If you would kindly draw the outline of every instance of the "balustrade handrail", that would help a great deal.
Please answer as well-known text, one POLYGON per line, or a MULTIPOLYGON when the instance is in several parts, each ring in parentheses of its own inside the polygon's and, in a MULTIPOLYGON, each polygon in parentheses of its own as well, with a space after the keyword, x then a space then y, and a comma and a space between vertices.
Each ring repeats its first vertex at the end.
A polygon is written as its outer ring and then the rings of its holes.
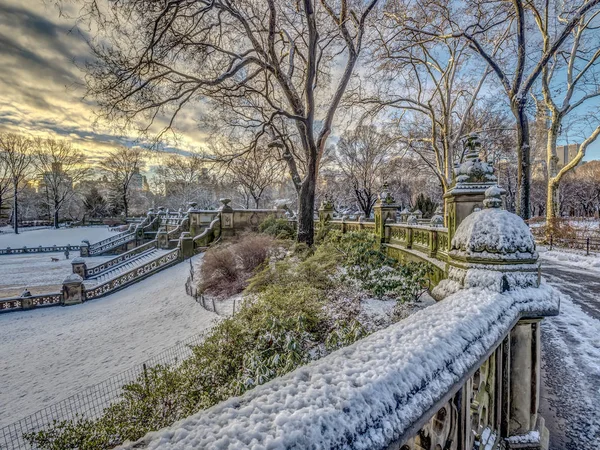
POLYGON ((6 312, 22 308, 22 304, 26 301, 30 302, 32 307, 40 307, 60 304, 62 300, 62 295, 61 291, 56 293, 52 293, 38 294, 24 297, 24 296, 4 298, 0 300, 0 312, 6 312))
POLYGON ((122 232, 103 240, 94 243, 89 245, 90 251, 111 243, 116 241, 126 236, 130 235, 134 235, 134 232, 130 230, 131 226, 127 231, 122 232))
POLYGON ((157 240, 155 239, 142 245, 138 246, 133 249, 119 255, 112 259, 90 268, 86 268, 86 278, 91 276, 96 277, 114 269, 118 265, 127 261, 132 257, 144 252, 152 248, 157 248, 157 240))
POLYGON ((121 234, 117 239, 113 239, 107 242, 101 242, 96 244, 92 247, 90 246, 89 254, 93 255, 102 253, 108 250, 119 246, 129 242, 136 239, 136 232, 129 232, 131 233, 121 234))
POLYGON ((68 245, 37 246, 39 247, 23 247, 13 248, 9 247, 0 249, 0 255, 13 254, 40 253, 64 252, 66 249, 75 251, 80 250, 80 246, 67 244, 68 245))

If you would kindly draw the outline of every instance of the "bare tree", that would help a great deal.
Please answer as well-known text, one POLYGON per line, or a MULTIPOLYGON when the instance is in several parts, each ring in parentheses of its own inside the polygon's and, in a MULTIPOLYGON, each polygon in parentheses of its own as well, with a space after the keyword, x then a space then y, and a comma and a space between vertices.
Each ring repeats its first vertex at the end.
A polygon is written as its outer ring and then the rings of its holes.
POLYGON ((0 134, 0 158, 8 168, 10 178, 12 183, 13 201, 13 227, 15 234, 19 234, 19 226, 18 222, 19 212, 19 193, 23 186, 32 166, 33 159, 32 144, 32 140, 26 137, 10 133, 0 134))
POLYGON ((2 217, 4 210, 8 209, 8 206, 5 206, 5 202, 7 201, 10 190, 12 183, 10 175, 10 170, 8 165, 6 161, 0 156, 0 220, 2 217))
POLYGON ((383 184, 388 180, 391 167, 391 159, 396 156, 397 142, 390 134, 378 130, 375 126, 360 126, 342 136, 337 145, 336 157, 333 163, 337 163, 343 175, 342 182, 346 190, 352 188, 354 200, 367 218, 370 216, 378 194, 383 184))
POLYGON ((299 192, 299 219, 298 240, 312 244, 314 228, 313 220, 316 182, 323 153, 341 100, 350 81, 363 46, 367 18, 379 0, 364 2, 316 0, 281 1, 225 0, 172 1, 159 5, 153 0, 130 0, 113 3, 110 9, 98 9, 94 0, 85 0, 86 12, 100 23, 100 32, 92 44, 96 63, 91 64, 88 77, 89 94, 96 99, 108 119, 144 120, 144 131, 150 131, 155 119, 166 115, 168 119, 158 137, 171 128, 181 110, 202 99, 210 99, 215 109, 223 108, 234 113, 230 126, 252 137, 244 152, 251 152, 264 145, 274 144, 283 147, 288 168, 299 192), (280 140, 281 121, 293 126, 299 139, 299 148, 286 148, 286 140, 280 140), (340 73, 331 69, 333 64, 344 66, 340 73), (302 174, 298 167, 299 158, 306 168, 302 174))
POLYGON ((34 144, 35 150, 34 166, 40 172, 41 180, 41 188, 45 191, 48 204, 52 211, 54 228, 59 228, 59 213, 64 203, 69 201, 74 194, 74 185, 82 181, 90 172, 90 168, 86 164, 86 156, 66 141, 51 139, 37 139, 34 144))
POLYGON ((397 119, 399 132, 411 150, 420 156, 438 179, 444 193, 451 186, 454 163, 460 160, 463 141, 473 130, 468 127, 468 120, 491 69, 474 67, 472 53, 469 48, 469 43, 459 40, 438 40, 414 31, 414 25, 426 26, 431 34, 435 30, 441 34, 449 25, 453 5, 440 3, 423 5, 400 1, 387 3, 384 18, 380 23, 378 36, 373 54, 374 72, 371 76, 374 93, 361 99, 358 103, 371 106, 369 114, 397 110, 402 111, 397 119))
POLYGON ((203 155, 197 152, 191 152, 185 155, 175 154, 164 155, 162 162, 156 170, 158 176, 162 184, 167 202, 180 207, 186 207, 192 201, 199 202, 208 196, 210 185, 214 182, 210 178, 207 163, 207 158, 203 155))
MULTIPOLYGON (((578 120, 589 126, 582 143, 579 147, 577 153, 571 161, 566 161, 563 167, 558 167, 557 141, 562 132, 563 122, 570 115, 578 113, 600 96, 600 82, 597 71, 600 61, 600 49, 598 45, 600 38, 598 31, 600 24, 600 10, 589 14, 583 14, 567 39, 570 49, 558 50, 552 57, 548 65, 543 68, 541 79, 542 100, 537 103, 549 117, 547 129, 546 156, 547 182, 546 205, 547 233, 553 233, 554 220, 560 210, 558 194, 559 185, 563 177, 580 163, 585 155, 587 149, 600 135, 600 121, 598 117, 599 110, 597 106, 589 113, 579 115, 578 120), (591 119, 591 123, 585 120, 585 114, 591 119)), ((547 13, 532 8, 537 25, 543 40, 544 50, 548 52, 551 40, 551 24, 547 13)))
POLYGON ((538 9, 535 1, 523 0, 512 0, 508 2, 489 2, 485 0, 479 0, 468 3, 462 14, 449 17, 451 25, 447 33, 441 33, 436 27, 430 30, 415 28, 411 29, 422 36, 436 37, 444 40, 455 39, 465 40, 476 53, 480 55, 496 75, 504 90, 516 122, 518 172, 518 193, 517 212, 525 219, 530 218, 530 200, 529 196, 531 176, 529 123, 526 108, 530 92, 534 84, 550 60, 561 48, 565 41, 580 22, 582 17, 591 12, 600 4, 600 0, 583 0, 576 2, 566 2, 562 7, 549 1, 541 2, 544 6, 538 9), (530 45, 527 29, 528 12, 550 16, 556 19, 555 7, 559 9, 563 26, 552 33, 552 37, 540 52, 538 44, 534 42, 530 45), (507 30, 510 31, 508 43, 500 54, 495 54, 499 37, 507 36, 507 30), (468 23, 463 19, 467 16, 468 23))
POLYGON ((144 166, 144 152, 141 148, 135 147, 128 147, 122 146, 110 152, 99 164, 100 168, 108 177, 113 196, 113 202, 120 207, 122 207, 126 218, 129 212, 129 202, 131 193, 132 181, 135 176, 140 176, 140 171, 144 166))

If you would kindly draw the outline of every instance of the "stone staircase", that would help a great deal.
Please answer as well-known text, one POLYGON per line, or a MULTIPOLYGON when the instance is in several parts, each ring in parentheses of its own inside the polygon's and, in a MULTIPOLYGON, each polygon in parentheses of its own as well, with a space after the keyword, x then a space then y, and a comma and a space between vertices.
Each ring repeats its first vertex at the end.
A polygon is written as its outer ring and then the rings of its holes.
POLYGON ((86 288, 101 284, 113 279, 155 260, 157 260, 170 251, 153 247, 138 254, 119 264, 115 265, 108 270, 102 272, 97 275, 93 275, 85 280, 85 284, 86 288))

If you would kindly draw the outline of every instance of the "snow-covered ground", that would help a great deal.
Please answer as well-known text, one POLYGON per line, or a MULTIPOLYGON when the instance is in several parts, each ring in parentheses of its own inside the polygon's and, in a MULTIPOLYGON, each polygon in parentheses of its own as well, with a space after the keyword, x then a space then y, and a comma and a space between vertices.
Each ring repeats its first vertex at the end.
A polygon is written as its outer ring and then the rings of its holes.
POLYGON ((574 268, 592 269, 600 271, 600 255, 596 253, 592 253, 586 256, 585 252, 569 249, 559 249, 549 250, 545 247, 541 246, 538 249, 541 262, 549 264, 558 264, 569 267, 574 268))
POLYGON ((210 327, 218 316, 205 310, 186 295, 184 284, 189 273, 189 264, 178 264, 117 293, 79 305, 67 307, 55 307, 0 315, 0 417, 0 427, 4 426, 142 362, 171 346, 210 327))
POLYGON ((15 248, 19 248, 25 246, 30 247, 60 245, 79 245, 83 239, 88 240, 92 243, 100 241, 118 233, 111 230, 110 232, 108 227, 82 227, 55 229, 46 228, 42 229, 22 229, 18 235, 11 232, 12 228, 5 227, 0 234, 0 248, 4 248, 8 247, 15 248))
MULTIPOLYGON (((40 293, 58 292, 63 280, 72 272, 71 259, 79 255, 79 251, 71 252, 69 260, 65 259, 65 255, 61 252, 55 253, 24 254, 10 255, 0 255, 0 298, 19 295, 26 286, 33 294, 40 293), (51 260, 56 257, 58 261, 51 260)), ((92 267, 115 257, 111 256, 100 256, 86 259, 88 266, 92 267)))
POLYGON ((541 411, 550 430, 550 449, 558 450, 600 449, 600 354, 600 265, 595 265, 599 258, 555 250, 551 252, 541 252, 542 271, 549 283, 559 289, 562 293, 560 314, 556 317, 546 318, 542 323, 542 358, 543 376, 541 406, 541 411))

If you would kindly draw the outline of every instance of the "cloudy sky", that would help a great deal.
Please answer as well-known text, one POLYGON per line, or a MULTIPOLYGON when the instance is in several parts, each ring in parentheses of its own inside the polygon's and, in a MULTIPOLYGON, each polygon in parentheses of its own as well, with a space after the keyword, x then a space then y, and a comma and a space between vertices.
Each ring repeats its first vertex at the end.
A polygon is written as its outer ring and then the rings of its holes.
MULTIPOLYGON (((25 132, 38 136, 60 136, 69 138, 79 147, 89 153, 94 159, 101 158, 103 153, 118 144, 135 145, 134 136, 122 136, 106 123, 94 124, 94 106, 91 101, 82 99, 84 91, 83 72, 77 67, 89 57, 89 51, 84 38, 85 32, 74 27, 75 20, 61 16, 52 1, 36 0, 0 0, 0 130, 25 132)), ((194 121, 194 110, 188 110, 178 123, 179 129, 184 138, 179 144, 180 149, 203 149, 206 138, 194 121)), ((600 159, 600 140, 590 148, 586 159, 600 159)), ((74 18, 77 14, 76 0, 66 14, 74 18)))
MULTIPOLYGON (((106 123, 95 123, 94 106, 92 102, 84 99, 83 71, 79 67, 90 56, 84 31, 74 28, 75 20, 64 16, 50 1, 38 0, 0 0, 0 131, 26 132, 36 136, 58 136, 71 139, 76 145, 87 152, 95 159, 100 158, 108 150, 119 144, 135 145, 135 136, 122 136, 106 123)), ((194 121, 192 111, 180 121, 184 137, 181 147, 202 149, 205 138, 194 121)), ((76 17, 77 9, 73 9, 64 11, 71 17, 76 17)))

